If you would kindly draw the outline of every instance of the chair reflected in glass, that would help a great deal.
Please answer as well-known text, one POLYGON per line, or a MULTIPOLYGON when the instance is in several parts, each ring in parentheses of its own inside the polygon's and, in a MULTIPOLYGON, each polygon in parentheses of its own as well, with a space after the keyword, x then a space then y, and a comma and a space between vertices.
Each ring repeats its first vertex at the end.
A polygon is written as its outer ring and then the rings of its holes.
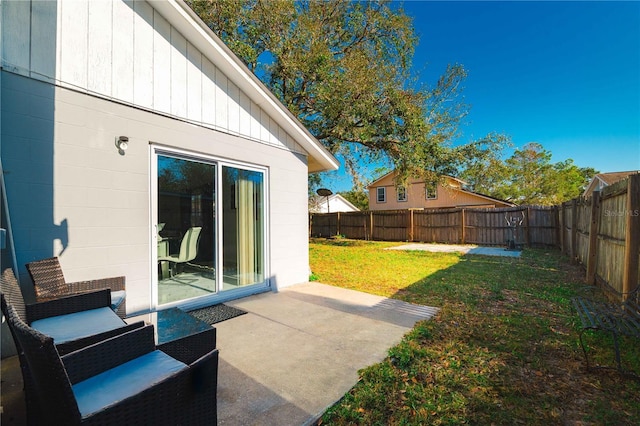
MULTIPOLYGON (((178 273, 178 266, 182 264, 187 263, 193 260, 197 257, 201 231, 203 227, 190 227, 185 233, 181 241, 179 253, 171 255, 161 255, 161 243, 167 243, 164 241, 159 241, 158 246, 158 261, 161 265, 166 261, 169 265, 170 276, 172 277, 178 273)), ((163 244, 162 251, 166 253, 168 244, 163 244)), ((166 278, 163 271, 163 278, 166 278)))

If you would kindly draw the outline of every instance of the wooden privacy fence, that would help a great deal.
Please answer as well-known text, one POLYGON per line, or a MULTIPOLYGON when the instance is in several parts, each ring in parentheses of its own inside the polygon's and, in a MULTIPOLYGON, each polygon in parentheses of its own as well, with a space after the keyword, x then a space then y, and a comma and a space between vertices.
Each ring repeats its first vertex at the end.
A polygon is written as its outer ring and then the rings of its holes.
POLYGON ((490 209, 475 209, 457 208, 449 209, 345 212, 321 214, 315 213, 310 215, 310 237, 327 237, 339 235, 354 239, 394 241, 429 242, 457 244, 471 244, 504 246, 508 240, 513 240, 517 243, 529 247, 537 247, 558 246, 558 207, 521 206, 517 207, 490 209), (514 229, 508 222, 511 218, 521 224, 514 229))
POLYGON ((640 282, 640 174, 634 174, 627 179, 607 187, 601 192, 594 192, 592 197, 574 199, 559 206, 560 231, 560 246, 562 251, 572 259, 585 267, 587 284, 599 284, 615 299, 624 299, 640 282))
POLYGON ((601 285, 612 298, 623 300, 640 282, 640 174, 634 174, 627 179, 607 187, 601 192, 595 192, 588 200, 581 197, 554 207, 528 206, 493 209, 468 209, 462 208, 429 210, 374 211, 324 214, 310 214, 310 235, 314 237, 326 237, 340 235, 354 239, 489 245, 505 245, 508 240, 515 240, 517 244, 529 247, 558 247, 574 261, 585 267, 587 283, 601 285), (514 229, 507 224, 508 217, 522 222, 514 236, 514 229))

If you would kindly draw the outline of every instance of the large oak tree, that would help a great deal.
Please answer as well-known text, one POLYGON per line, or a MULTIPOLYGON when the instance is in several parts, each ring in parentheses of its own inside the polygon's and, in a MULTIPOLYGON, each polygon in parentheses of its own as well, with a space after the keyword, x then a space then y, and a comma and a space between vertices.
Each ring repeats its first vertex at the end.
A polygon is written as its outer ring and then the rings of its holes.
POLYGON ((188 3, 204 21, 332 153, 341 158, 354 180, 355 188, 362 188, 362 167, 381 161, 398 170, 401 182, 412 176, 432 180, 443 174, 453 174, 461 164, 471 158, 482 157, 504 141, 500 135, 489 135, 481 140, 463 145, 454 145, 461 122, 468 109, 459 96, 466 73, 462 65, 451 65, 439 79, 430 86, 421 85, 411 67, 417 39, 411 18, 389 2, 329 0, 320 1, 266 0, 230 0, 192 1, 188 3))

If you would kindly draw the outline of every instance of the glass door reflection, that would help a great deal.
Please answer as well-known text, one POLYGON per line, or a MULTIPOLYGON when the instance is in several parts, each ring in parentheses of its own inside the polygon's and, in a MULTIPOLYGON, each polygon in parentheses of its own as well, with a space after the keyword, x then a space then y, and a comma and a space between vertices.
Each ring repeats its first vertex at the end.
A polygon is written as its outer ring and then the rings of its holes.
POLYGON ((157 155, 157 215, 158 219, 157 230, 158 304, 162 305, 216 293, 216 165, 163 155, 157 155))
POLYGON ((265 244, 264 182, 264 174, 258 171, 222 166, 222 187, 223 269, 222 290, 228 290, 260 283, 264 283, 265 244))

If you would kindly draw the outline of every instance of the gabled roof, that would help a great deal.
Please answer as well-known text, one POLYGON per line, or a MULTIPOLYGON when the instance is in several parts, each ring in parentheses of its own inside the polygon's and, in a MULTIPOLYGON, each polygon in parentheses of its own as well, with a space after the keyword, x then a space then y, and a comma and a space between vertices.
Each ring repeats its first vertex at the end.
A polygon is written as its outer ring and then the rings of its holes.
POLYGON ((273 94, 197 15, 183 0, 168 0, 164 1, 155 1, 150 4, 185 37, 196 47, 254 102, 258 105, 292 137, 296 140, 309 155, 308 166, 310 172, 315 172, 329 170, 336 170, 339 166, 339 162, 273 94))
MULTIPOLYGON (((368 188, 374 187, 376 184, 390 176, 394 175, 397 171, 393 170, 382 176, 369 184, 367 187, 368 188)), ((468 183, 460 179, 456 178, 452 176, 445 175, 444 177, 448 179, 454 180, 462 185, 466 185, 468 183)))
POLYGON ((619 172, 601 173, 594 176, 606 183, 604 184, 610 185, 619 181, 627 177, 632 174, 639 173, 639 171, 627 171, 625 172, 619 172))
POLYGON ((310 198, 318 207, 328 202, 330 203, 334 201, 338 200, 348 207, 353 209, 353 211, 360 211, 360 209, 355 206, 349 201, 345 198, 339 194, 332 194, 331 196, 325 197, 317 195, 310 196, 310 198))
POLYGON ((640 170, 635 170, 633 171, 616 172, 600 173, 595 175, 585 190, 584 195, 589 196, 595 189, 598 182, 602 183, 602 187, 611 185, 619 181, 624 179, 630 175, 640 173, 640 170))
POLYGON ((472 191, 465 189, 456 189, 459 191, 475 195, 476 196, 492 201, 499 202, 512 207, 516 206, 517 205, 511 202, 484 194, 473 191, 472 191))

